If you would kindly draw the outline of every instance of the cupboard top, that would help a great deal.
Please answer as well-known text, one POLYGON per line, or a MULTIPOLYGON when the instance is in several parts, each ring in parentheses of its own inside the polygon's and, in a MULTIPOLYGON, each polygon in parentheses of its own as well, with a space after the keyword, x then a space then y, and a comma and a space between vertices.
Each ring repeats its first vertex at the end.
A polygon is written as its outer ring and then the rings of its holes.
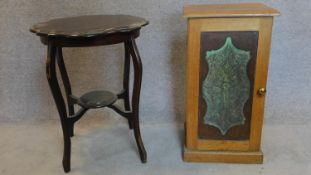
POLYGON ((278 10, 269 7, 261 3, 241 3, 237 4, 221 4, 199 5, 190 5, 184 6, 183 12, 183 16, 187 18, 211 17, 241 17, 262 16, 277 16, 280 14, 278 10))

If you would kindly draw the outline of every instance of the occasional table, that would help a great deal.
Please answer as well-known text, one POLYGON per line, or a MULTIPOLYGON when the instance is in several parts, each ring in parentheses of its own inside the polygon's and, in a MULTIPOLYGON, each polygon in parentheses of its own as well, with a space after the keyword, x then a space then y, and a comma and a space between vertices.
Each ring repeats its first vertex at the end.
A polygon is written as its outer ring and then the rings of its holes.
POLYGON ((119 114, 127 119, 129 124, 130 129, 133 129, 140 156, 142 162, 145 163, 147 159, 147 155, 141 137, 139 123, 139 104, 142 76, 142 65, 141 60, 135 40, 140 34, 140 29, 149 23, 145 19, 137 17, 125 15, 93 15, 89 16, 82 16, 56 19, 41 23, 36 24, 29 30, 41 37, 41 42, 48 47, 46 67, 46 74, 51 91, 60 117, 64 141, 63 166, 65 172, 70 172, 71 137, 74 135, 74 124, 90 109, 107 107, 112 109, 119 114), (120 93, 116 94, 103 90, 99 91, 94 91, 86 93, 80 97, 76 97, 72 93, 70 81, 64 63, 62 51, 62 47, 83 47, 107 45, 117 44, 123 42, 125 50, 125 58, 123 84, 123 88, 120 93), (130 58, 133 62, 134 74, 132 98, 130 101, 129 86, 130 58), (66 103, 60 89, 56 74, 56 65, 58 66, 64 86, 66 103), (117 99, 124 99, 124 111, 114 104, 117 99), (74 105, 79 105, 80 109, 77 111, 74 110, 74 105))

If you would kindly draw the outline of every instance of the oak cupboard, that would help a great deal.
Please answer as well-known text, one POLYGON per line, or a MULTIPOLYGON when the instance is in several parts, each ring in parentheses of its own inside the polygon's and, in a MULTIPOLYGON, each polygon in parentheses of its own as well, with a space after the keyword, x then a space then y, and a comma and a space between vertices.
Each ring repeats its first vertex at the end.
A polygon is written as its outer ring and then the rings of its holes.
POLYGON ((193 5, 185 6, 183 14, 188 21, 187 52, 187 102, 185 131, 186 137, 185 146, 183 154, 185 161, 194 162, 215 162, 238 163, 263 163, 263 154, 260 147, 264 110, 264 106, 268 68, 273 17, 279 15, 278 11, 263 4, 257 3, 246 3, 244 4, 202 5, 193 5))

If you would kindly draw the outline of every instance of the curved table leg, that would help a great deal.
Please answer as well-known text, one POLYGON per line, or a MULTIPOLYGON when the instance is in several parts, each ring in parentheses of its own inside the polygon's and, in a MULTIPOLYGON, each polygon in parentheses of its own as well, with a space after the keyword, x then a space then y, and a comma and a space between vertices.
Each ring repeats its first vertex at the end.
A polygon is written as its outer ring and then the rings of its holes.
MULTIPOLYGON (((124 64, 123 81, 123 86, 124 94, 123 98, 124 102, 124 108, 126 111, 130 111, 131 110, 129 96, 129 84, 130 66, 130 53, 128 47, 129 47, 127 42, 125 42, 124 45, 125 54, 124 59, 124 64)), ((129 128, 132 129, 133 129, 133 123, 131 119, 128 119, 129 128)))
MULTIPOLYGON (((57 61, 59 69, 62 79, 63 82, 66 95, 69 116, 73 116, 75 114, 74 109, 74 104, 72 103, 71 94, 72 96, 71 86, 68 75, 66 69, 65 64, 63 59, 62 48, 60 47, 56 47, 56 53, 57 61)), ((74 125, 72 122, 69 126, 69 130, 71 138, 74 134, 74 125)))
POLYGON ((134 73, 134 83, 133 87, 132 104, 132 117, 134 128, 134 133, 137 145, 139 150, 141 160, 144 164, 147 160, 147 156, 141 136, 139 124, 139 105, 140 93, 142 77, 142 64, 139 53, 137 48, 136 43, 134 38, 130 38, 132 39, 127 43, 128 49, 131 55, 133 61, 134 73))
POLYGON ((55 102, 57 107, 58 112, 60 117, 64 140, 64 146, 63 163, 63 167, 65 172, 69 172, 70 170, 70 158, 71 146, 70 133, 68 127, 69 120, 68 122, 67 117, 67 116, 65 103, 61 93, 61 91, 57 80, 55 62, 56 64, 56 52, 57 48, 49 43, 48 48, 48 52, 46 66, 46 73, 48 82, 55 102))

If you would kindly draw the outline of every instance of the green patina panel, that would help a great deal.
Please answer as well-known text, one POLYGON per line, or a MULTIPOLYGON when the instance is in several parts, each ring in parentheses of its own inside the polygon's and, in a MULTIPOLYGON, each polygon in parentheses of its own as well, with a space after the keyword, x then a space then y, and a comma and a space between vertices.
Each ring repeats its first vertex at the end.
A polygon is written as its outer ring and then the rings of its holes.
POLYGON ((208 64, 208 72, 207 76, 203 82, 202 90, 203 98, 207 105, 207 110, 204 116, 204 123, 218 128, 223 136, 230 128, 237 125, 243 125, 245 120, 243 109, 245 104, 249 98, 250 90, 250 81, 247 75, 247 65, 251 57, 249 51, 240 50, 233 45, 231 37, 227 37, 224 45, 220 49, 216 50, 207 51, 205 58, 208 64))

